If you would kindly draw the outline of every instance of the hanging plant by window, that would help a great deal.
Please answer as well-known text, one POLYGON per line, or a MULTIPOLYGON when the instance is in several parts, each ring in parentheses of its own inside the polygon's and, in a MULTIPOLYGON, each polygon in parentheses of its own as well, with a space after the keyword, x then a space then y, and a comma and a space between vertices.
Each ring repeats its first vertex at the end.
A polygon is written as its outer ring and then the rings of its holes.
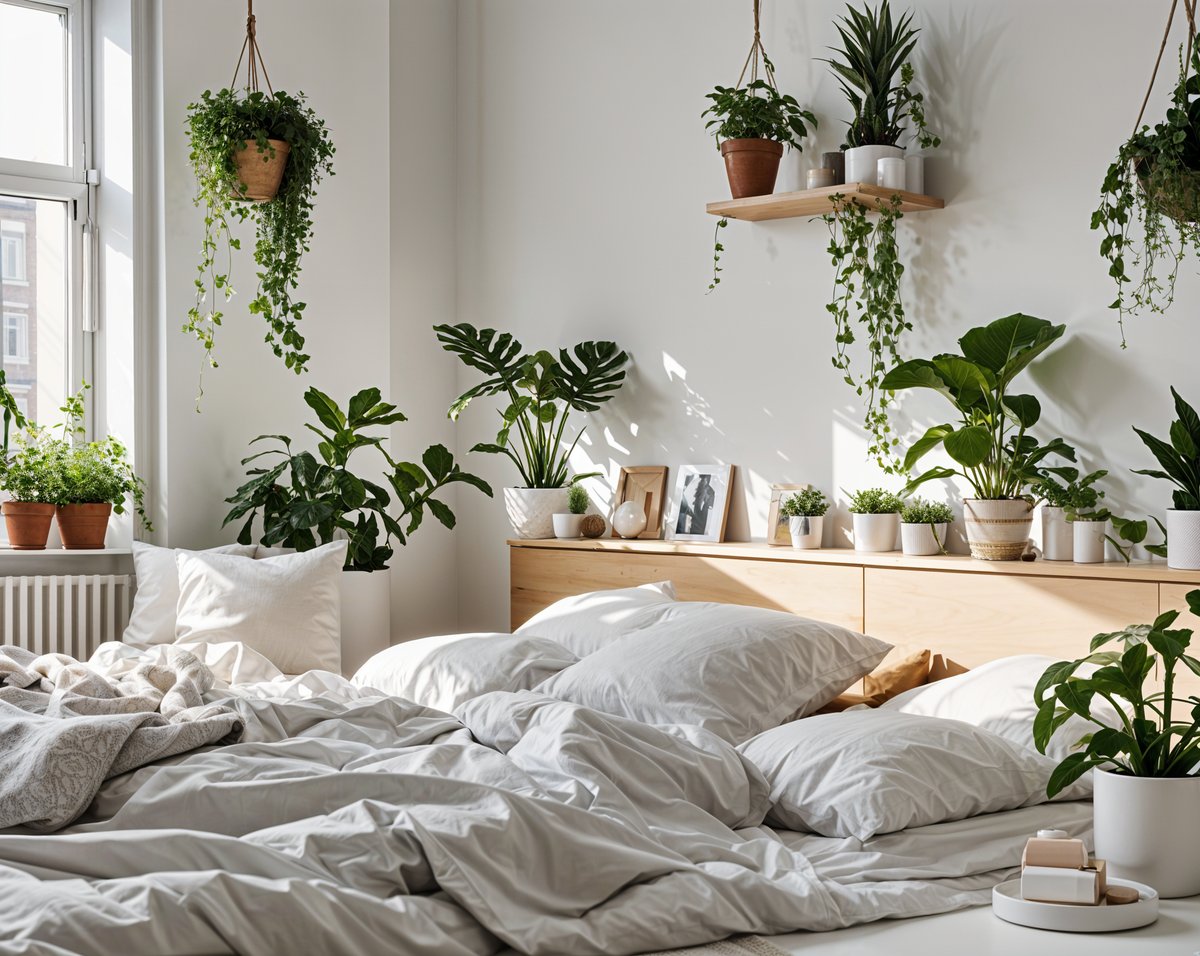
POLYGON ((1183 0, 1189 29, 1186 50, 1180 50, 1178 81, 1164 119, 1152 128, 1141 123, 1167 43, 1177 5, 1173 0, 1152 77, 1132 134, 1120 147, 1116 159, 1108 169, 1101 190, 1101 204, 1092 216, 1090 228, 1104 232, 1099 247, 1117 287, 1117 295, 1110 307, 1117 310, 1123 348, 1125 343, 1124 317, 1142 312, 1163 313, 1172 305, 1179 266, 1189 251, 1200 256, 1200 44, 1196 43, 1195 0, 1183 0))
POLYGON ((300 374, 309 360, 299 323, 307 305, 296 298, 303 254, 309 249, 313 233, 312 212, 316 189, 323 176, 332 175, 333 147, 324 122, 306 104, 304 95, 273 90, 259 51, 252 2, 248 3, 247 32, 230 87, 214 93, 205 91, 199 102, 189 104, 187 122, 190 145, 190 161, 198 184, 195 204, 204 209, 204 236, 195 287, 196 299, 183 328, 204 346, 206 364, 217 367, 214 352, 216 332, 224 320, 223 306, 235 295, 230 280, 234 250, 240 249, 240 241, 232 235, 232 223, 252 219, 256 228, 254 256, 259 284, 248 310, 266 322, 265 340, 288 368, 300 374), (244 88, 234 89, 243 61, 247 62, 244 88), (258 88, 260 71, 267 88, 265 93, 258 88))

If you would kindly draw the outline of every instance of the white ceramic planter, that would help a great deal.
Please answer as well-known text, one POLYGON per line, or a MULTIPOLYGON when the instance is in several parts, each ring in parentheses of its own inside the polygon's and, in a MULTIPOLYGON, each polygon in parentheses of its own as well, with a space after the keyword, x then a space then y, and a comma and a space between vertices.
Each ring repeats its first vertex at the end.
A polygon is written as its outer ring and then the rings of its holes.
POLYGON ((920 154, 906 153, 905 158, 905 168, 906 190, 913 193, 924 194, 925 190, 924 177, 924 156, 920 154))
POLYGON ((584 515, 569 513, 556 513, 551 516, 555 538, 569 539, 581 537, 581 526, 584 515))
POLYGON ((1200 783, 1200 777, 1172 778, 1131 777, 1097 769, 1094 773, 1094 832, 1096 857, 1107 860, 1108 872, 1113 877, 1145 883, 1156 889, 1161 897, 1172 898, 1191 896, 1200 893, 1200 783))
POLYGON ((901 147, 873 145, 850 148, 844 151, 845 159, 845 183, 863 183, 877 186, 877 172, 878 160, 884 158, 904 158, 904 151, 901 147))
POLYGON ((898 513, 886 514, 852 514, 854 547, 857 552, 888 552, 896 549, 896 540, 900 525, 900 517, 898 513))
POLYGON ((1186 570, 1200 570, 1200 511, 1184 511, 1170 508, 1167 512, 1168 564, 1170 568, 1186 570))
POLYGON ((1032 525, 1032 504, 1024 499, 965 499, 963 514, 968 543, 973 557, 985 560, 1018 560, 1025 551, 1032 525))
POLYGON ((554 538, 553 515, 557 513, 567 513, 567 489, 504 488, 504 501, 515 538, 554 538))
POLYGON ((1053 561, 1074 561, 1074 534, 1071 523, 1066 520, 1065 509, 1044 504, 1041 508, 1042 534, 1043 559, 1053 561))
POLYGON ((1086 521, 1078 520, 1070 523, 1073 529, 1073 562, 1083 564, 1102 563, 1105 559, 1105 534, 1107 533, 1108 521, 1086 521))
POLYGON ((907 555, 918 556, 934 555, 941 553, 947 544, 949 523, 942 522, 934 524, 924 523, 901 523, 902 552, 907 555))
POLYGON ((342 674, 352 676, 364 662, 376 653, 387 648, 391 644, 390 585, 390 570, 372 572, 344 571, 341 576, 341 658, 342 674))
POLYGON ((793 549, 818 549, 822 547, 823 529, 823 516, 799 516, 788 518, 788 527, 793 549))

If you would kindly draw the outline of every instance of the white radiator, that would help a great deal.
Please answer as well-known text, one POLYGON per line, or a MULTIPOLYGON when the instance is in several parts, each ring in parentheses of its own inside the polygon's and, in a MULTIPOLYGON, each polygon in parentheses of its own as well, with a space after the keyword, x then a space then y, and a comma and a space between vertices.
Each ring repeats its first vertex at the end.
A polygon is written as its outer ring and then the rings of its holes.
POLYGON ((132 598, 133 579, 131 575, 106 575, 44 576, 9 576, 0 578, 0 643, 17 645, 39 654, 58 652, 86 661, 101 642, 120 639, 129 617, 132 598))

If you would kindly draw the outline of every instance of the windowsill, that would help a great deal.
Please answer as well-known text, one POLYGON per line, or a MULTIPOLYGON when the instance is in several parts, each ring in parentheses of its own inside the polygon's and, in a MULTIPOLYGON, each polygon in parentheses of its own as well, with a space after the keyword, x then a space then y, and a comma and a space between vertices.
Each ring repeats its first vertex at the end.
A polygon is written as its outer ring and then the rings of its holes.
POLYGON ((131 574, 133 570, 132 552, 128 549, 69 550, 58 548, 40 550, 14 550, 5 543, 0 543, 0 578, 14 576, 90 574, 131 574))

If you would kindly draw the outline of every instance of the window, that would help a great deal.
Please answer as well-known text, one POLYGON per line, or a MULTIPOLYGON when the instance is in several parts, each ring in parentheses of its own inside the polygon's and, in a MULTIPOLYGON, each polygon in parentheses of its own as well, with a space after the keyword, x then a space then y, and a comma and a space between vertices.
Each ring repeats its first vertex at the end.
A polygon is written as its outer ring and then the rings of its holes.
POLYGON ((91 193, 88 174, 89 106, 86 53, 88 7, 84 0, 0 0, 0 317, 0 355, 8 386, 31 418, 43 424, 54 425, 65 398, 85 380, 93 382, 91 322, 86 312, 93 307, 91 193))

